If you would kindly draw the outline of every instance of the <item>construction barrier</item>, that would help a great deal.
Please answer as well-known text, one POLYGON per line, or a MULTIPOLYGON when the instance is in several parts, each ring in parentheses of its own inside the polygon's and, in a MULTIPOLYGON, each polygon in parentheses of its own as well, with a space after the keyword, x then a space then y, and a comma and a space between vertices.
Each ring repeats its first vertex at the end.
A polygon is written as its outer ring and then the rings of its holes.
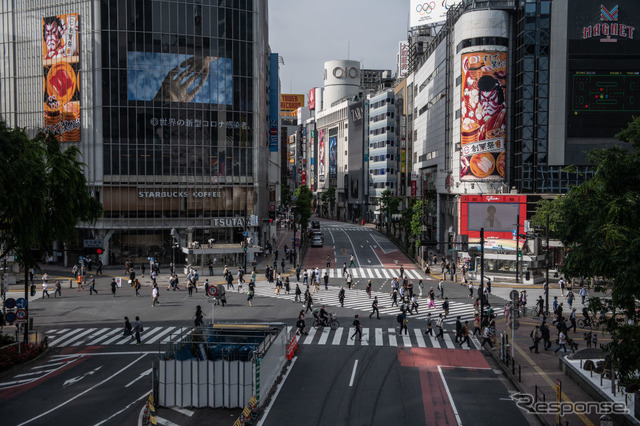
POLYGON ((298 341, 297 334, 294 333, 292 338, 289 343, 288 343, 286 352, 287 360, 291 360, 295 354, 297 350, 298 345, 298 341))

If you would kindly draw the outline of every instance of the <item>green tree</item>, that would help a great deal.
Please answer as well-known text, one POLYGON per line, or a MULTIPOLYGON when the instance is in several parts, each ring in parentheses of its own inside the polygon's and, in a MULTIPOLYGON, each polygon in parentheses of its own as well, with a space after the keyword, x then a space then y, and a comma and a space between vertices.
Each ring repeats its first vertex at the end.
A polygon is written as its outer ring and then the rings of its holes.
POLYGON ((606 348, 628 391, 637 390, 640 385, 640 327, 635 305, 640 298, 640 285, 637 278, 637 257, 640 252, 640 137, 640 119, 636 118, 630 126, 619 134, 620 139, 631 142, 636 146, 632 152, 617 148, 592 151, 589 155, 590 161, 597 166, 593 179, 572 188, 565 196, 561 196, 542 207, 553 213, 553 228, 566 249, 566 254, 561 271, 569 277, 604 277, 614 282, 610 296, 591 298, 590 307, 595 312, 605 311, 610 313, 602 323, 612 337, 612 341, 606 348), (627 319, 634 319, 633 324, 628 324, 627 319))
POLYGON ((414 239, 415 243, 414 244, 417 249, 421 244, 422 231, 423 221, 423 211, 427 210, 428 201, 424 200, 414 202, 411 212, 412 212, 411 219, 410 223, 411 235, 414 239))
POLYGON ((287 206, 291 205, 291 192, 288 186, 284 184, 281 184, 281 204, 285 206, 287 206))
POLYGON ((71 243, 77 241, 78 234, 76 226, 79 222, 93 222, 100 216, 102 209, 100 204, 89 192, 83 170, 84 165, 78 160, 80 152, 74 145, 63 149, 60 144, 54 137, 41 132, 31 140, 23 129, 8 129, 4 122, 0 122, 0 232, 3 249, 0 259, 11 252, 17 254, 18 262, 26 268, 36 267, 40 257, 33 250, 40 250, 51 252, 54 242, 71 243))
POLYGON ((385 212, 387 216, 387 232, 388 232, 391 219, 392 215, 398 213, 398 209, 401 202, 400 198, 393 195, 394 194, 388 189, 382 192, 380 200, 381 206, 381 212, 385 212))
POLYGON ((310 190, 306 185, 300 185, 294 192, 294 196, 296 197, 296 201, 293 204, 295 208, 296 214, 300 216, 299 222, 301 225, 302 235, 306 235, 306 231, 312 212, 312 202, 313 194, 310 190))

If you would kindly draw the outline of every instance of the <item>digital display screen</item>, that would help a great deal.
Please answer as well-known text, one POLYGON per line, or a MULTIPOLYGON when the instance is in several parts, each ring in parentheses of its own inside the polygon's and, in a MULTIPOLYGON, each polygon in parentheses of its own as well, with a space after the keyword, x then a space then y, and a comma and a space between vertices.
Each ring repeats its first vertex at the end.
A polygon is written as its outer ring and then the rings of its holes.
POLYGON ((571 105, 573 113, 598 112, 640 112, 640 72, 592 71, 578 71, 571 74, 571 105))
POLYGON ((485 228, 485 232, 510 232, 516 228, 516 223, 519 212, 519 203, 478 203, 468 202, 468 231, 480 231, 481 228, 485 228))

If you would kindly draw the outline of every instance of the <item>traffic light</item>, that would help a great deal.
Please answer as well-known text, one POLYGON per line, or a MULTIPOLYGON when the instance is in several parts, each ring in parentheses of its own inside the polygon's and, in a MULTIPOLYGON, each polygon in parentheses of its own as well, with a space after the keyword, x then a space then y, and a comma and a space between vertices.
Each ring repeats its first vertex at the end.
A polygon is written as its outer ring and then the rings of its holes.
POLYGON ((103 248, 99 247, 100 248, 85 248, 86 255, 87 254, 93 254, 102 255, 104 252, 103 248))
POLYGON ((243 245, 244 251, 246 254, 248 247, 248 246, 247 242, 244 242, 243 245))

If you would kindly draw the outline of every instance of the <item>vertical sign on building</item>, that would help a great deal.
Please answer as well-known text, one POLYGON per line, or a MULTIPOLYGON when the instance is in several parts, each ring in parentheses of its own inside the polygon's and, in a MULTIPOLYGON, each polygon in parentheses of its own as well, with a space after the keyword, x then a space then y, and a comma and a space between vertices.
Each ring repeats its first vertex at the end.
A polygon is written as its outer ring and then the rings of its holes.
POLYGON ((399 42, 398 65, 397 63, 398 69, 398 77, 405 77, 408 73, 408 67, 409 45, 407 40, 399 42))
POLYGON ((309 90, 308 94, 309 110, 314 110, 316 109, 316 105, 315 92, 316 88, 311 88, 313 89, 309 90))
POLYGON ((325 178, 325 129, 320 129, 318 132, 318 139, 319 137, 318 146, 318 178, 319 182, 324 182, 325 178))
POLYGON ((460 176, 462 180, 503 180, 505 176, 506 161, 505 157, 506 113, 506 92, 507 52, 495 51, 482 51, 462 54, 461 127, 461 169, 460 176))
POLYGON ((43 91, 44 109, 44 130, 53 134, 59 141, 68 142, 79 142, 81 134, 79 90, 79 52, 78 35, 79 25, 77 13, 42 18, 42 25, 43 91))
POLYGON ((270 84, 270 92, 269 99, 270 103, 269 110, 270 119, 269 142, 269 152, 278 152, 279 138, 278 130, 279 112, 280 99, 279 97, 278 54, 273 52, 270 56, 270 76, 269 80, 270 84))

